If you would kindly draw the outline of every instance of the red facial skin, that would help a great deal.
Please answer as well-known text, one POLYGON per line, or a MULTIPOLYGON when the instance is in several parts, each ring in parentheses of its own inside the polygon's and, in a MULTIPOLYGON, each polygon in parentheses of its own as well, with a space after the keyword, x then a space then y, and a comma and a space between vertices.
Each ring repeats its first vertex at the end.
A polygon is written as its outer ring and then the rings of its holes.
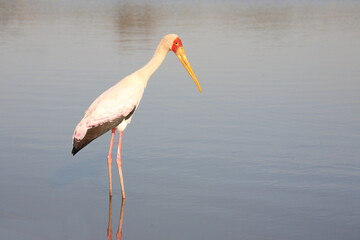
POLYGON ((182 43, 179 37, 175 39, 173 43, 172 48, 171 48, 174 53, 176 54, 176 53, 181 46, 182 48, 182 43))

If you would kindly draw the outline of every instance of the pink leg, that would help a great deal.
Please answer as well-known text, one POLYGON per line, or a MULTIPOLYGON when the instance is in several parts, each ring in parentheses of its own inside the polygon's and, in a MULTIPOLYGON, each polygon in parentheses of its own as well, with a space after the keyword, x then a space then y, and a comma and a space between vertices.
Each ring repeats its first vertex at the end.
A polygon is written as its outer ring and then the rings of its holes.
POLYGON ((112 195, 112 183, 111 166, 112 160, 111 156, 113 144, 115 132, 115 127, 113 130, 112 128, 111 140, 109 149, 109 153, 107 159, 108 163, 109 177, 109 193, 111 197, 112 195))
POLYGON ((109 199, 109 219, 107 231, 107 235, 109 240, 112 240, 112 228, 111 230, 112 222, 112 197, 110 194, 109 199))
POLYGON ((119 140, 118 147, 117 158, 116 160, 118 168, 120 180, 121 186, 122 198, 125 199, 124 185, 123 181, 123 177, 121 165, 122 164, 121 159, 121 150, 122 136, 123 132, 121 131, 119 131, 119 140))

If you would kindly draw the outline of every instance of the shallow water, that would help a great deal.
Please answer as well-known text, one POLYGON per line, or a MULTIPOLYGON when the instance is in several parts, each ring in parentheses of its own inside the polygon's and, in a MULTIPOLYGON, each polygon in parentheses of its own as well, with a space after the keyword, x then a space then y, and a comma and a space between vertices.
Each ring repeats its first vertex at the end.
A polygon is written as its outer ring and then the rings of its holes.
MULTIPOLYGON (((144 65, 150 58, 163 35, 174 32, 180 35, 189 60, 204 90, 201 94, 172 52, 150 80, 141 103, 123 136, 123 167, 127 197, 122 219, 122 239, 360 239, 360 233, 360 81, 360 4, 355 1, 315 1, 309 4, 298 1, 225 1, 148 2, 144 1, 47 1, 30 1, 0 1, 0 110, 2 114, 0 121, 0 239, 106 239, 109 220, 108 177, 106 159, 111 134, 104 135, 73 157, 70 152, 73 130, 87 108, 96 97, 123 77, 144 65)), ((115 164, 113 168, 112 238, 116 239, 121 209, 121 194, 115 164)))

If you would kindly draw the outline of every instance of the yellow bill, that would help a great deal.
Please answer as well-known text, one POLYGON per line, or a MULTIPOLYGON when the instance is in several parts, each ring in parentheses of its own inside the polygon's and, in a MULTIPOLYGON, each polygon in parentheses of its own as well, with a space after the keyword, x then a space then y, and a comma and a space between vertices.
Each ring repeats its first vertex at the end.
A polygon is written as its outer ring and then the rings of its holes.
POLYGON ((181 47, 177 50, 176 54, 179 59, 192 78, 194 81, 200 92, 202 92, 202 90, 200 84, 195 75, 191 67, 184 50, 183 47, 181 47))

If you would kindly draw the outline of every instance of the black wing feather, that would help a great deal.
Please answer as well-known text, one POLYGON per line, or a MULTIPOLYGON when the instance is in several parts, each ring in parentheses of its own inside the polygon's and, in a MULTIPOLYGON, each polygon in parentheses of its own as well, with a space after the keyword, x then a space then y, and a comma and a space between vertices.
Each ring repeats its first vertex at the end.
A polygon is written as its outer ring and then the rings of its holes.
POLYGON ((74 155, 79 151, 86 146, 95 139, 99 137, 111 129, 115 128, 116 127, 124 120, 126 120, 130 118, 134 112, 136 108, 136 106, 134 106, 133 110, 126 116, 122 116, 111 121, 107 122, 104 123, 95 127, 88 129, 84 137, 84 138, 79 141, 74 138, 73 141, 73 145, 72 154, 74 155))

